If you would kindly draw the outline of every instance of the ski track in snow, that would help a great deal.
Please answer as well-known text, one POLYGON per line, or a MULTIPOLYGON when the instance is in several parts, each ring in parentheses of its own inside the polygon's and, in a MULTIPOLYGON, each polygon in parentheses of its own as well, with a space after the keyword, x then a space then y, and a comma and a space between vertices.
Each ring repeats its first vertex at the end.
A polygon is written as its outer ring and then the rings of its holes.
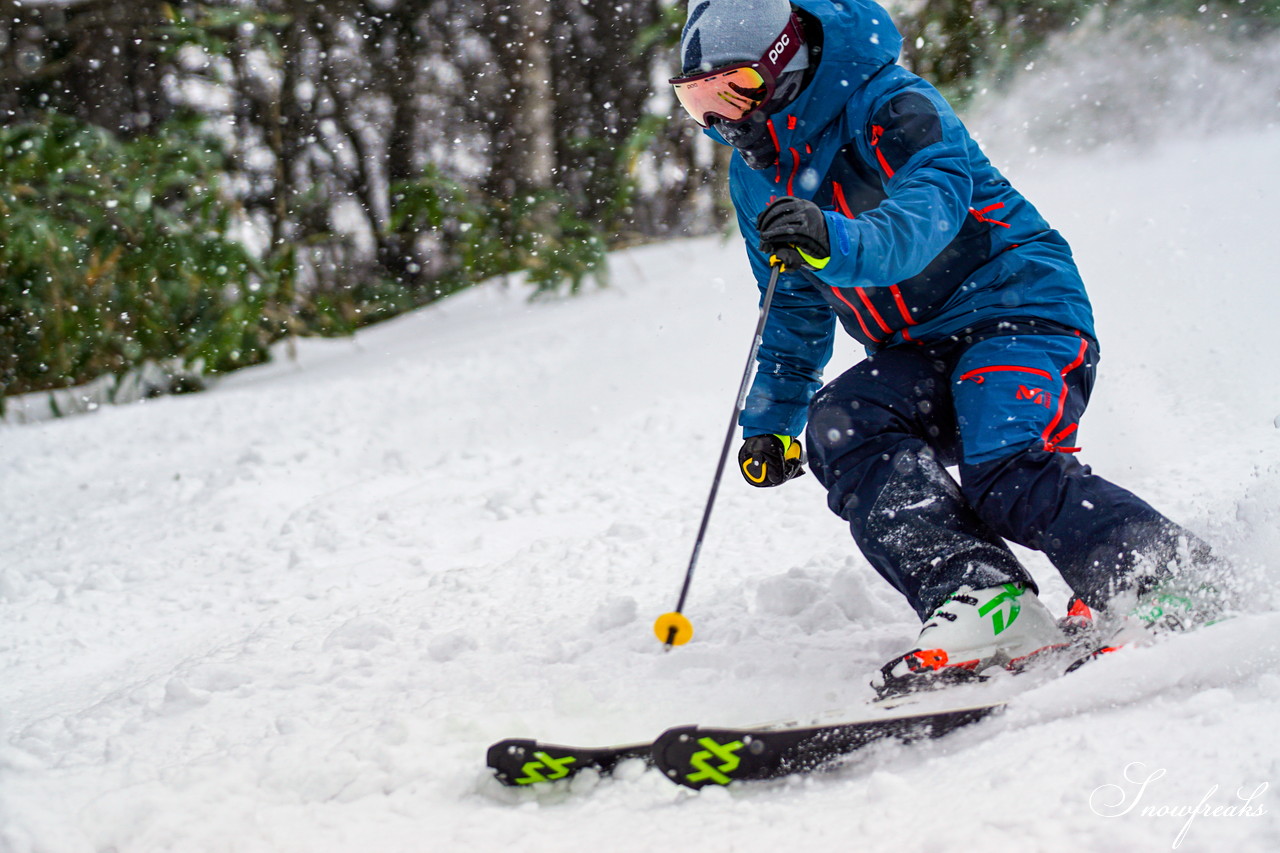
MULTIPOLYGON (((94 415, 0 431, 0 852, 651 850, 690 845, 719 850, 947 850, 976 841, 986 850, 1170 850, 1187 820, 1167 808, 1219 805, 1280 778, 1280 616, 1274 591, 1280 558, 1279 242, 1275 239, 1278 132, 1166 146, 1137 158, 1057 158, 1013 179, 1072 241, 1095 302, 1104 353, 1098 385, 1082 434, 1085 461, 1211 539, 1239 564, 1250 613, 1210 630, 1103 659, 1068 678, 1030 689, 1007 712, 931 745, 873 747, 825 774, 691 794, 630 763, 609 781, 584 777, 543 792, 502 790, 482 768, 487 744, 508 735, 589 744, 643 740, 685 722, 738 724, 857 706, 871 695, 867 676, 915 636, 908 608, 865 564, 811 476, 776 490, 754 491, 727 475, 688 603, 695 642, 663 655, 649 623, 675 603, 753 326, 757 301, 737 239, 682 241, 616 254, 612 287, 573 300, 528 304, 524 288, 489 284, 342 341, 300 341, 298 357, 231 376, 210 393, 101 410, 94 415), (1125 768, 1154 778, 1130 813, 1106 817, 1107 794, 1133 796, 1125 768)), ((1178 850, 1280 850, 1277 791, 1267 790, 1261 816, 1195 817, 1178 850)), ((1058 610, 1066 590, 1041 556, 1021 551, 1058 610)), ((845 340, 827 371, 830 379, 859 356, 845 340)))

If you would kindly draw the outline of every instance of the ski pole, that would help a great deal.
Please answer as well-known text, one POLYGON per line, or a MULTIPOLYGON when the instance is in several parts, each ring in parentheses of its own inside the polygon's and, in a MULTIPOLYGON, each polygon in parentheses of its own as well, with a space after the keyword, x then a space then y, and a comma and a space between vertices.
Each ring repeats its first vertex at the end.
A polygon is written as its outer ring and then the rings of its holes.
POLYGON ((675 645, 682 645, 692 639, 693 627, 683 611, 721 480, 725 464, 749 387, 749 383, 782 266, 775 256, 770 258, 771 272, 759 313, 757 325, 729 424, 719 457, 711 487, 675 610, 659 617, 654 624, 655 634, 663 643, 667 652, 675 645))

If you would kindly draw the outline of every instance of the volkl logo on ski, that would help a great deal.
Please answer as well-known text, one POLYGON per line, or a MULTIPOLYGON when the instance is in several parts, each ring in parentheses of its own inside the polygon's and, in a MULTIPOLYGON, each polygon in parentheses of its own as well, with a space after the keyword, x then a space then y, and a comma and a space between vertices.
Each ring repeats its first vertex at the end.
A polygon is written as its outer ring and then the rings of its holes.
POLYGON ((523 766, 522 771, 525 775, 514 782, 519 785, 524 785, 560 779, 568 775, 570 771, 568 766, 577 760, 571 755, 557 760, 544 752, 540 751, 533 754, 536 760, 528 762, 523 766), (545 768, 549 772, 545 774, 541 771, 545 768))
POLYGON ((741 759, 735 754, 745 745, 739 740, 721 744, 709 737, 702 737, 698 742, 704 749, 690 756, 690 764, 699 772, 687 774, 687 780, 692 783, 707 781, 726 786, 731 780, 730 774, 738 768, 741 759), (712 767, 708 762, 714 758, 721 762, 718 767, 712 767))

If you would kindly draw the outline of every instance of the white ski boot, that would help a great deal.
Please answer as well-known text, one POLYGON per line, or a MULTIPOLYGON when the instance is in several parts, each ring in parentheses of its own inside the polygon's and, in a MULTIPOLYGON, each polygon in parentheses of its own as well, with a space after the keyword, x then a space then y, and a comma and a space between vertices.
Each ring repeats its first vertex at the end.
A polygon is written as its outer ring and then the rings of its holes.
POLYGON ((1151 634, 1184 632, 1215 623, 1225 617, 1231 606, 1227 592, 1234 572, 1229 564, 1213 552, 1209 545, 1189 534, 1178 536, 1145 554, 1140 554, 1136 573, 1140 579, 1136 588, 1120 594, 1108 606, 1108 610, 1118 613, 1127 613, 1127 621, 1151 634))
POLYGON ((1073 601, 1069 616, 1059 623, 1076 646, 1089 645, 1088 651, 1076 659, 1066 671, 1071 672, 1090 661, 1127 647, 1149 645, 1162 634, 1187 632, 1228 619, 1231 614, 1231 603, 1228 596, 1211 583, 1175 577, 1166 579, 1140 594, 1132 590, 1115 597, 1108 608, 1114 615, 1104 612, 1096 614, 1079 599, 1073 601))
POLYGON ((1156 585, 1144 593, 1139 594, 1136 605, 1130 612, 1130 617, 1143 624, 1147 630, 1154 633, 1183 632, 1212 624, 1223 619, 1228 609, 1225 595, 1211 583, 1191 579, 1171 578, 1156 585))
POLYGON ((886 664, 873 684, 881 698, 975 679, 982 671, 994 667, 1019 669, 1037 655, 1067 646, 1068 641, 1056 621, 1033 591, 1020 584, 1009 583, 976 591, 965 585, 952 594, 931 615, 922 628, 914 649, 886 664))

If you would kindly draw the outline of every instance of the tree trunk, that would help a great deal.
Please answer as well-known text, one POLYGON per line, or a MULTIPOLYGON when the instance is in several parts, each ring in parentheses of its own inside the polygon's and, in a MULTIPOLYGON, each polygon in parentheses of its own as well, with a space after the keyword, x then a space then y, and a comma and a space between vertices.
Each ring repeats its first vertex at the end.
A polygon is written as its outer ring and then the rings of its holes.
POLYGON ((547 42, 551 23, 551 6, 549 0, 514 0, 496 5, 494 19, 498 62, 507 87, 495 116, 495 140, 489 184, 490 193, 497 198, 513 198, 516 194, 548 189, 552 186, 555 164, 550 52, 547 42))
POLYGON ((7 30, 0 66, 0 90, 5 93, 0 102, 13 119, 24 120, 51 108, 127 136, 145 132, 171 115, 172 109, 161 83, 166 67, 159 56, 157 33, 165 23, 163 0, 135 0, 125 3, 102 0, 83 0, 57 6, 41 6, 6 0, 0 6, 7 30))

